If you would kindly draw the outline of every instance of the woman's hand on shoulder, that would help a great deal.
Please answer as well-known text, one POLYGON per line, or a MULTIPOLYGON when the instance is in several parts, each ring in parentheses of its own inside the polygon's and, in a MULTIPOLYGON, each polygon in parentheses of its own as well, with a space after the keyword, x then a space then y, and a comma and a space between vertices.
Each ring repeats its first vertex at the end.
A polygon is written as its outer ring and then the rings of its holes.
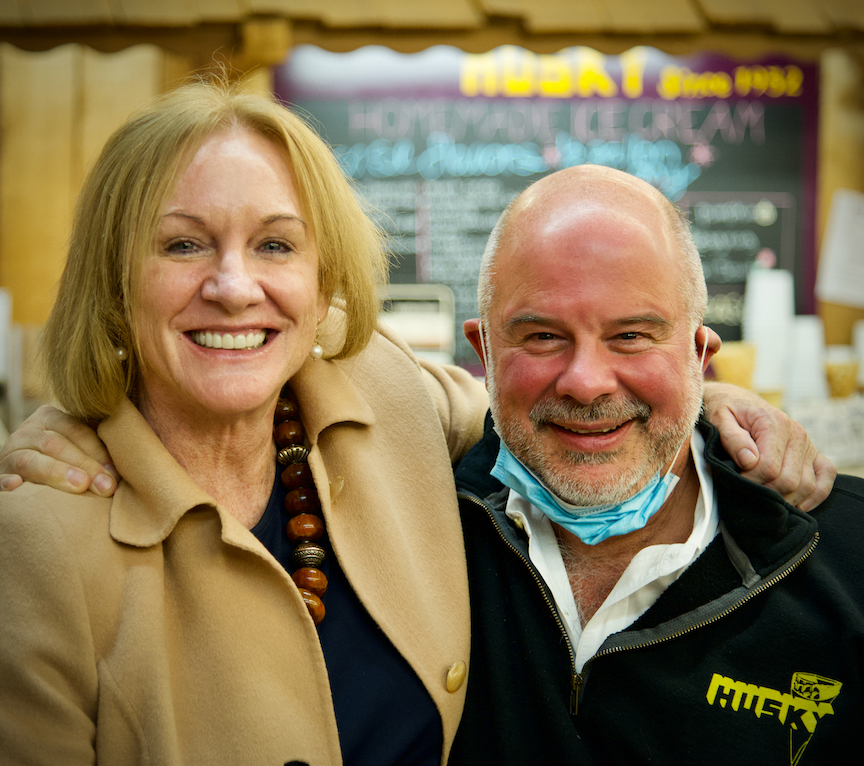
POLYGON ((112 495, 117 487, 117 476, 106 448, 90 426, 51 406, 42 406, 9 436, 0 449, 0 490, 7 491, 14 490, 25 481, 46 485, 71 493, 81 493, 88 491, 102 497, 112 495))
POLYGON ((819 452, 801 425, 754 393, 732 385, 714 382, 706 383, 704 401, 706 418, 719 430, 723 446, 743 471, 742 476, 775 490, 791 504, 804 511, 810 511, 826 499, 831 492, 837 472, 832 463, 819 452))

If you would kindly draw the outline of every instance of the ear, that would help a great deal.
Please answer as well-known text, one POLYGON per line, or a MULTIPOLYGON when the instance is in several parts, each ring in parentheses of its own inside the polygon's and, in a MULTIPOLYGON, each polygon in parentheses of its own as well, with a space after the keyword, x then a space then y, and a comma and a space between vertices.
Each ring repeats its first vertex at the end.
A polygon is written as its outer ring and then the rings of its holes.
POLYGON ((481 344, 481 339, 480 318, 467 319, 463 324, 463 331, 466 338, 471 344, 478 356, 486 372, 486 360, 483 353, 483 348, 481 344))
POLYGON ((713 357, 720 349, 722 342, 718 334, 714 330, 702 324, 697 330, 695 334, 695 341, 697 357, 701 359, 704 351, 704 359, 702 363, 702 372, 704 373, 710 361, 713 357))

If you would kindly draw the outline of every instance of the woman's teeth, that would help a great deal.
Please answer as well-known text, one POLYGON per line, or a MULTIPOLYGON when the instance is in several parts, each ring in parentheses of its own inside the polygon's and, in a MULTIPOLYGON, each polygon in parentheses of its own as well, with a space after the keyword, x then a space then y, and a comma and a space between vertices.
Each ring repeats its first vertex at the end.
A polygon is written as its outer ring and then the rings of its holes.
POLYGON ((224 349, 252 349, 261 347, 266 339, 266 332, 262 331, 246 334, 235 335, 215 333, 207 331, 192 332, 192 339, 196 344, 207 348, 224 349))

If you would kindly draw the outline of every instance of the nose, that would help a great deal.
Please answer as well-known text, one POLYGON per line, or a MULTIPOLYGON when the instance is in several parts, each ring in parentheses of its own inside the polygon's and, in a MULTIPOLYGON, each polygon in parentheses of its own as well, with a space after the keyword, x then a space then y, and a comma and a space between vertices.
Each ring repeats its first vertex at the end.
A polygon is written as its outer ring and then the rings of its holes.
POLYGON ((264 300, 265 293, 254 271, 254 265, 246 256, 241 248, 226 248, 218 253, 214 258, 210 273, 202 285, 202 296, 205 300, 220 303, 229 313, 236 314, 248 307, 264 300))
POLYGON ((563 360, 563 367, 556 380, 555 389, 558 396, 571 398, 581 404, 588 405, 602 397, 616 392, 619 384, 610 351, 601 344, 587 343, 573 347, 568 357, 563 360))

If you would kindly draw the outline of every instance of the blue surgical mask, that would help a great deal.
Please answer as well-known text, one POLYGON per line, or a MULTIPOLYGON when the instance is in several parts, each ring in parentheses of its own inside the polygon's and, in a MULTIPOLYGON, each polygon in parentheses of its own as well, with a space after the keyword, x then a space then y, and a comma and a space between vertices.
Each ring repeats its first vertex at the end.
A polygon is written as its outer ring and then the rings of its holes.
POLYGON ((556 496, 528 469, 512 453, 501 440, 497 461, 491 472, 498 480, 527 499, 553 521, 567 530, 589 545, 595 545, 613 536, 625 535, 643 528, 664 503, 680 479, 669 470, 661 479, 659 470, 643 489, 623 503, 584 507, 571 505, 556 496))
MULTIPOLYGON (((671 472, 683 445, 678 448, 665 475, 661 476, 659 470, 641 491, 621 503, 596 506, 575 506, 557 497, 527 468, 511 452, 501 439, 498 457, 491 474, 509 488, 517 492, 528 500, 554 522, 566 529, 588 545, 595 545, 613 536, 625 535, 643 528, 669 497, 679 481, 679 477, 671 472)), ((483 360, 486 365, 485 335, 481 321, 478 326, 483 360)), ((699 366, 703 369, 707 350, 707 336, 704 340, 699 366)))

